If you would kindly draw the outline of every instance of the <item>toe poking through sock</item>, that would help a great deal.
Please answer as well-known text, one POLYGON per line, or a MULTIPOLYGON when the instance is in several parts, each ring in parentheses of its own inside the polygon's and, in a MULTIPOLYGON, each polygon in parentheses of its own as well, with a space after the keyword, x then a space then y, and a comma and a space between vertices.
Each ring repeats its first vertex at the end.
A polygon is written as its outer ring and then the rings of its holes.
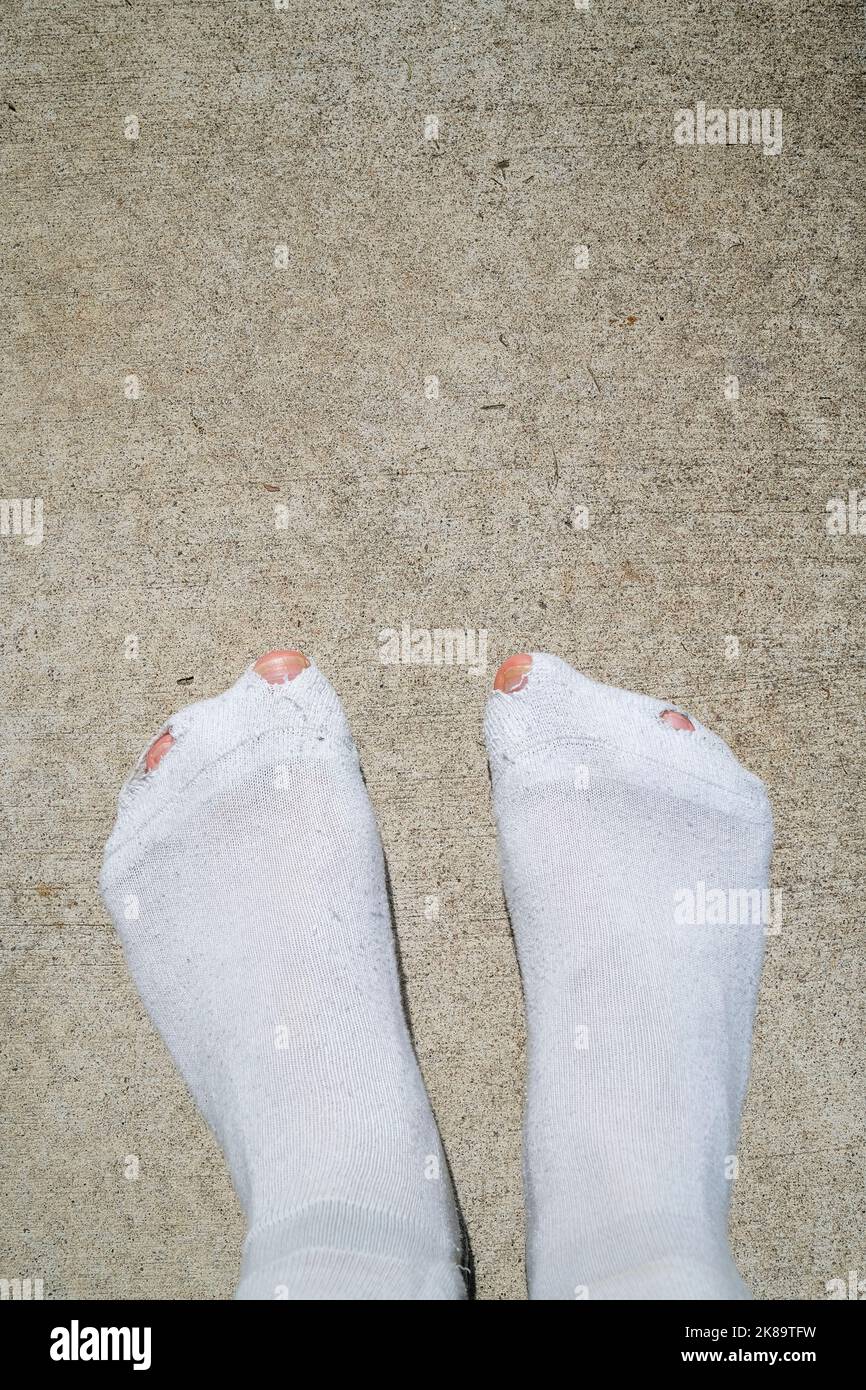
POLYGON ((174 738, 170 732, 165 732, 157 738, 147 751, 145 755, 145 768, 148 773, 153 772, 175 742, 174 738))
POLYGON ((693 723, 688 717, 675 710, 667 709, 660 713, 660 719, 670 727, 677 730, 688 731, 694 731, 695 727, 693 723))
POLYGON ((532 655, 527 653, 517 653, 506 659, 497 670, 494 680, 494 690, 507 694, 516 693, 526 687, 532 665, 532 655))
POLYGON ((281 684, 293 680, 311 664, 301 651, 293 650, 271 650, 255 661, 252 670, 270 684, 281 684))

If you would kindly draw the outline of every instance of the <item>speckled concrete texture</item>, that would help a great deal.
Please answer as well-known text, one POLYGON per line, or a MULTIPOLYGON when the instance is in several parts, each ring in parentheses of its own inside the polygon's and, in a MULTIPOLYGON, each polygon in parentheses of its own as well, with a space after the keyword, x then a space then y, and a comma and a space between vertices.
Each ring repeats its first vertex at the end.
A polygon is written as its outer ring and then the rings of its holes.
POLYGON ((2 877, 2 1277, 42 1277, 46 1297, 228 1298, 237 1272, 242 1223, 219 1153, 143 1013, 95 887, 117 790, 137 752, 177 706, 219 690, 268 647, 303 647, 335 682, 351 719, 385 840, 413 1029, 475 1249, 479 1298, 523 1298, 520 1136, 523 1030, 519 981, 499 884, 480 720, 494 665, 514 649, 550 649, 594 677, 677 701, 711 725, 768 784, 778 821, 774 884, 783 891, 784 924, 768 945, 733 1213, 735 1256, 760 1298, 826 1298, 826 1281, 864 1273, 862 1109, 864 534, 827 534, 827 500, 866 490, 862 445, 863 139, 855 82, 866 40, 855 3, 606 3, 324 3, 21 3, 7 10, 2 76, 3 499, 44 499, 43 543, 1 536, 5 862, 2 877), (673 112, 697 104, 782 110, 783 148, 675 145, 673 112), (380 663, 378 633, 401 624, 488 632, 488 669, 380 663))

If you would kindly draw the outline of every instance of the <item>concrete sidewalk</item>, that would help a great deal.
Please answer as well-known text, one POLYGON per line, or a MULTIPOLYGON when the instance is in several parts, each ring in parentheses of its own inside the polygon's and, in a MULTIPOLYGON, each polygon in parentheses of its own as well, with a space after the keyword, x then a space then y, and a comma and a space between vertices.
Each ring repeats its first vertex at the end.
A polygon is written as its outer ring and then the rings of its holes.
POLYGON ((219 1153, 141 1008, 95 886, 117 790, 135 755, 174 708, 219 690, 268 647, 301 646, 334 681, 351 719, 386 844, 413 1029, 474 1245, 480 1298, 523 1298, 520 1138, 523 1026, 519 981, 498 878, 480 714, 496 663, 514 649, 550 649, 595 677, 679 702, 716 730, 769 786, 778 824, 774 880, 786 904, 781 934, 769 938, 733 1216, 735 1255, 759 1298, 825 1298, 827 1281, 865 1271, 862 1121, 864 534, 827 534, 827 500, 866 490, 862 443, 863 155, 855 83, 863 32, 853 4, 669 8, 658 3, 377 5, 73 3, 58 8, 23 2, 10 19, 0 119, 6 144, 2 284, 7 349, 2 391, 4 499, 43 498, 43 537, 2 536, 6 847, 2 879, 3 1277, 42 1277, 46 1297, 229 1297, 237 1274, 242 1223, 219 1153), (783 146, 675 144, 675 113, 699 103, 782 111, 783 146), (488 668, 381 664, 378 633, 402 626, 486 630, 488 668))

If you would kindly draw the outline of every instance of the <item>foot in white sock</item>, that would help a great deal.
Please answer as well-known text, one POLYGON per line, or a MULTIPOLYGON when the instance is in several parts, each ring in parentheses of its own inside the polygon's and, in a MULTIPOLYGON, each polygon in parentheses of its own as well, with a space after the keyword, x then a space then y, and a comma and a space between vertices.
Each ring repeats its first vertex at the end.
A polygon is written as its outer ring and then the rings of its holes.
POLYGON ((117 821, 107 847, 100 884, 146 1007, 225 1152, 248 1223, 238 1298, 340 1299, 457 1299, 465 1296, 461 1238, 447 1168, 404 1018, 389 915, 383 855, 356 752, 339 700, 326 679, 299 654, 275 653, 257 663, 226 693, 180 711, 143 757, 121 797, 117 821))
POLYGON ((487 710, 486 729, 504 885, 521 967, 528 1017, 528 1069, 524 1140, 530 1296, 542 1299, 742 1299, 750 1296, 730 1258, 726 1225, 764 939, 772 826, 764 785, 741 767, 723 741, 664 702, 594 683, 554 656, 535 654, 510 659, 500 671, 487 710))

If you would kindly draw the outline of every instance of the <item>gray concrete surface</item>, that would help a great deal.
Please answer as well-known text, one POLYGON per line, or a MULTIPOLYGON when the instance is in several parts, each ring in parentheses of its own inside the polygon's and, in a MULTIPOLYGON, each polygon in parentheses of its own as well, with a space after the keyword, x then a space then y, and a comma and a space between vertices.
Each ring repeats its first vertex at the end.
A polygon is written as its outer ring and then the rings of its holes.
POLYGON ((43 544, 2 536, 4 867, 2 877, 2 1277, 42 1277, 46 1297, 229 1297, 243 1224, 218 1152, 141 1009, 95 886, 116 792, 135 754, 174 707, 219 690, 268 647, 300 645, 332 676, 353 722, 387 849, 414 1031, 474 1244, 480 1298, 523 1297, 520 1148, 523 1028, 518 977, 499 886, 479 718, 495 663, 522 647, 553 650, 593 676, 678 701, 712 725, 769 785, 777 817, 775 880, 786 903, 782 931, 769 939, 733 1213, 734 1252, 759 1297, 824 1298, 829 1279, 864 1274, 862 1110, 864 535, 826 533, 826 500, 866 486, 862 433, 862 137, 855 91, 864 36, 856 5, 601 3, 377 4, 72 2, 61 7, 23 2, 6 12, 0 115, 4 135, 2 496, 44 499, 43 544), (784 149, 674 145, 673 111, 699 102, 783 110, 784 149), (381 665, 376 634, 399 624, 488 631, 488 668, 381 665))

